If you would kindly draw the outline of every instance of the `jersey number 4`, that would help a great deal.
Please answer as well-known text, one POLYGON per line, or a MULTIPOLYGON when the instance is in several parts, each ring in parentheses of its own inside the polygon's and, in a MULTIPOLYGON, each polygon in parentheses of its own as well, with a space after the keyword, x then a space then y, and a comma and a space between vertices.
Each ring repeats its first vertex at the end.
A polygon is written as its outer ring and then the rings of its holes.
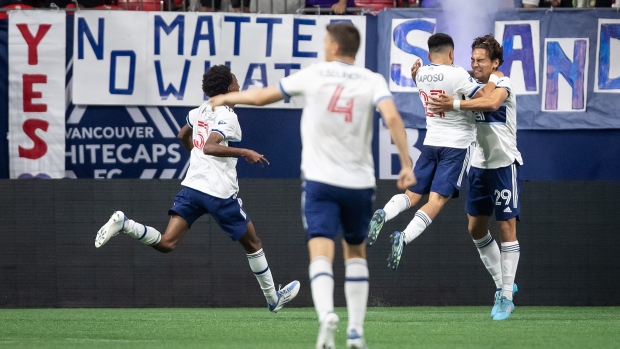
MULTIPOLYGON (((425 91, 420 89, 419 92, 424 101, 425 115, 428 117, 435 117, 434 113, 429 110, 428 108, 428 104, 429 96, 425 91)), ((430 96, 438 96, 442 94, 445 94, 445 91, 441 90, 430 90, 430 96)), ((439 115, 440 118, 444 118, 445 116, 444 112, 440 112, 439 115)))
POLYGON ((352 98, 346 100, 346 104, 343 106, 338 103, 340 99, 341 94, 345 86, 338 85, 336 89, 330 100, 327 110, 334 113, 339 113, 344 114, 345 118, 345 122, 352 122, 352 116, 354 103, 354 99, 352 98))

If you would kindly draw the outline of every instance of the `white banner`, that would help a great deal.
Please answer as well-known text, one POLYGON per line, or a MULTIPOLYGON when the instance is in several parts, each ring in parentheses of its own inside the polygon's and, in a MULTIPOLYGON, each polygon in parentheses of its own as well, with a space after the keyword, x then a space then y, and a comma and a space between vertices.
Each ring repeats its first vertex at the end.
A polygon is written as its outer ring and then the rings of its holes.
POLYGON ((8 46, 9 54, 9 144, 10 178, 61 178, 65 176, 65 73, 66 17, 65 12, 45 11, 9 11, 8 46))
MULTIPOLYGON (((229 64, 243 90, 277 84, 280 79, 324 58, 324 46, 325 27, 334 18, 329 16, 266 15, 205 14, 198 13, 120 12, 82 11, 75 14, 74 47, 73 102, 77 104, 92 105, 198 106, 206 99, 202 91, 202 75, 208 67, 220 64, 229 64)), ((362 40, 355 64, 364 67, 366 22, 364 16, 339 16, 337 21, 351 21, 361 33, 362 40)), ((299 108, 303 104, 294 98, 272 105, 281 108, 299 108)))

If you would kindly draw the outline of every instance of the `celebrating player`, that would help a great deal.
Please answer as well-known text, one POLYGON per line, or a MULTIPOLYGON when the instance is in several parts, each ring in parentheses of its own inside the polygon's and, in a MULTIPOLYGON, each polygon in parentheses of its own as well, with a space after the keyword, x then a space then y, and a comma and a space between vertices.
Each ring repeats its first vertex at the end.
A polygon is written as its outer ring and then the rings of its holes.
MULTIPOLYGON (((499 43, 489 34, 475 39, 472 45, 472 55, 471 62, 474 77, 482 83, 493 84, 497 86, 487 97, 460 102, 461 110, 476 111, 475 118, 477 129, 476 145, 472 156, 466 205, 466 211, 468 215, 468 230, 478 249, 480 257, 496 283, 495 303, 490 314, 494 320, 506 320, 514 309, 513 294, 517 289, 514 281, 520 255, 520 248, 516 235, 516 223, 519 219, 521 182, 520 167, 523 163, 521 155, 517 148, 516 133, 516 97, 512 90, 510 77, 498 77, 495 72, 503 62, 503 50, 499 43), (501 243, 501 252, 488 230, 489 217, 494 213, 499 227, 501 243)), ((434 112, 448 112, 453 109, 454 101, 450 96, 444 94, 430 99, 428 108, 434 112)))
MULTIPOLYGON (((170 220, 164 234, 149 226, 144 225, 127 218, 122 211, 115 211, 108 222, 98 231, 94 245, 99 248, 121 231, 163 253, 171 252, 196 220, 204 214, 210 214, 222 229, 235 241, 239 241, 245 250, 251 269, 254 273, 266 298, 269 311, 276 312, 297 295, 301 284, 296 280, 276 292, 272 275, 262 248, 262 244, 249 217, 242 207, 242 201, 237 195, 239 189, 236 171, 237 158, 243 157, 250 163, 270 164, 263 155, 249 149, 230 147, 228 143, 241 141, 242 132, 237 117, 233 110, 234 104, 230 103, 214 108, 207 101, 198 108, 191 110, 187 117, 187 123, 181 130, 178 136, 183 144, 190 152, 190 165, 185 178, 181 184, 185 187, 176 195, 173 207, 169 209, 170 220)), ((237 79, 226 65, 211 67, 203 76, 203 91, 208 97, 239 90, 237 79)))
POLYGON ((372 214, 372 203, 375 185, 374 165, 371 150, 373 106, 381 112, 398 149, 402 167, 399 174, 398 187, 403 189, 415 183, 408 151, 404 126, 385 81, 381 75, 353 65, 360 43, 360 33, 351 23, 328 24, 325 40, 325 62, 315 64, 281 80, 278 86, 227 94, 213 98, 212 105, 223 105, 231 103, 263 105, 275 102, 291 96, 302 95, 306 98, 301 120, 303 189, 302 198, 302 220, 307 233, 310 259, 309 273, 313 299, 320 325, 316 348, 325 349, 334 348, 334 335, 340 318, 334 313, 333 296, 334 281, 332 265, 335 251, 335 239, 342 230, 345 265, 345 293, 348 311, 347 348, 366 348, 363 326, 366 312, 369 284, 365 244, 366 230, 372 214))
POLYGON ((457 106, 461 99, 481 96, 490 91, 491 85, 482 89, 462 67, 452 65, 454 60, 454 42, 448 34, 437 33, 429 36, 428 43, 430 65, 423 66, 413 76, 419 89, 420 98, 425 108, 427 124, 427 131, 422 152, 414 168, 417 178, 417 183, 406 190, 405 194, 394 195, 384 207, 375 212, 368 229, 368 245, 374 244, 384 223, 419 202, 424 194, 429 194, 428 202, 420 208, 404 231, 397 231, 391 234, 391 252, 388 258, 388 265, 393 271, 398 267, 404 247, 420 235, 432 222, 450 198, 458 197, 462 179, 468 165, 469 157, 469 148, 475 139, 473 119, 470 112, 460 111, 457 106), (432 95, 446 94, 455 97, 455 111, 435 113, 428 109, 427 103, 432 95))

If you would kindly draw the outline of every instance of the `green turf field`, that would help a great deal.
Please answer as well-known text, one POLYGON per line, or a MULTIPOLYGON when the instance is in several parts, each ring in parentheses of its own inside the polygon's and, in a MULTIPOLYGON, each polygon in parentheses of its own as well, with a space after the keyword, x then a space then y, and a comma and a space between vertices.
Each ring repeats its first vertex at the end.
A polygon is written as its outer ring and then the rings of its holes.
MULTIPOLYGON (((270 348, 314 348, 318 326, 313 308, 286 308, 276 315, 262 308, 222 309, 205 309, 0 309, 0 348, 126 348, 130 349, 149 348, 270 348)), ((491 307, 388 307, 369 309, 366 326, 366 341, 371 349, 392 348, 620 348, 620 307, 518 307, 512 317, 505 321, 492 321, 488 313, 491 307)), ((337 308, 341 321, 336 338, 337 348, 345 348, 346 309, 337 308)))

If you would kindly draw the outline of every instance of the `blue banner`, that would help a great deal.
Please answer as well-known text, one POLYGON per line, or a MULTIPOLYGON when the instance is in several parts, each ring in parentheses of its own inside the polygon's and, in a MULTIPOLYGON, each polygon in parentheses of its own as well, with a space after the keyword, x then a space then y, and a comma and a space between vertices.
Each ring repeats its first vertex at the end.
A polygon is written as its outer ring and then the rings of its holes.
POLYGON ((519 129, 548 130, 620 128, 620 116, 615 112, 620 109, 620 12, 610 9, 590 10, 519 11, 514 9, 500 11, 476 28, 470 28, 480 18, 462 22, 462 28, 456 28, 454 18, 439 10, 426 9, 411 11, 382 11, 379 15, 379 45, 378 70, 386 77, 395 96, 397 105, 403 116, 407 127, 425 128, 425 118, 415 85, 409 74, 410 66, 418 57, 428 64, 426 39, 432 34, 438 32, 446 32, 454 37, 456 47, 466 47, 465 51, 456 49, 456 62, 469 71, 470 45, 475 37, 492 32, 504 48, 504 63, 499 69, 506 75, 511 77, 517 97, 519 129))

